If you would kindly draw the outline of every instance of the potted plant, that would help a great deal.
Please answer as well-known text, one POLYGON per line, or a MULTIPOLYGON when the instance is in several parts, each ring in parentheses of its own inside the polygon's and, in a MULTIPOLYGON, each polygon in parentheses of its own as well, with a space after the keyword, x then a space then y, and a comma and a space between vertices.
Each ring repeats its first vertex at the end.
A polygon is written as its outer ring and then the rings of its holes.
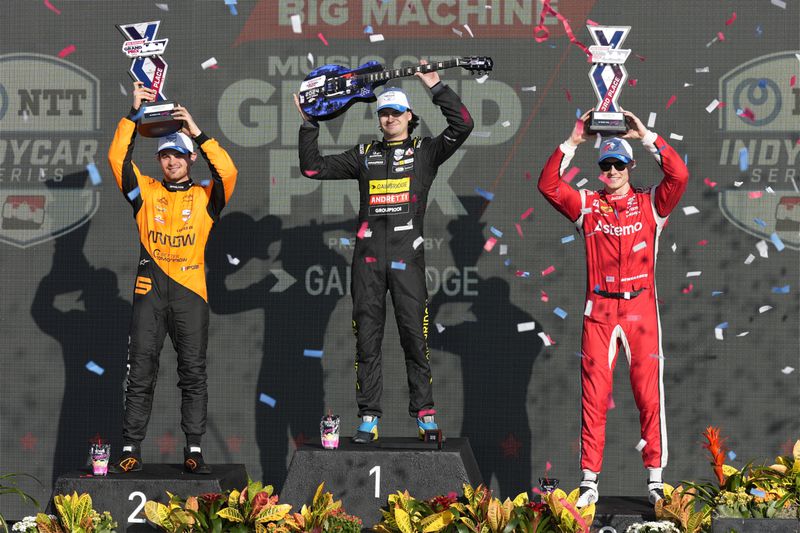
POLYGON ((55 495, 54 502, 58 516, 48 515, 41 513, 37 515, 36 522, 39 533, 111 533, 119 526, 108 512, 100 513, 93 509, 91 496, 86 493, 79 495, 74 491, 72 495, 55 495))
MULTIPOLYGON (((38 510, 39 506, 38 501, 30 495, 16 486, 17 478, 22 476, 30 478, 34 480, 41 485, 41 482, 36 478, 27 474, 9 473, 8 474, 0 475, 0 495, 13 494, 17 495, 24 503, 32 503, 38 510)), ((8 526, 1 512, 0 513, 0 530, 4 533, 8 533, 8 526)))

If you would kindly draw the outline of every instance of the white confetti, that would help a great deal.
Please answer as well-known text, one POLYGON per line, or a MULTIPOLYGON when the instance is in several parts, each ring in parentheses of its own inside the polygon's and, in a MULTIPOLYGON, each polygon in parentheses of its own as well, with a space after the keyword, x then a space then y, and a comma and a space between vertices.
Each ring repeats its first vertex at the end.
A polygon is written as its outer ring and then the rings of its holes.
POLYGON ((783 9, 786 9, 786 2, 783 0, 771 0, 771 4, 783 9))
POLYGON ((299 14, 295 14, 290 17, 292 28, 293 33, 298 33, 296 34, 302 33, 302 27, 301 18, 299 14))
POLYGON ((588 181, 587 177, 580 180, 580 181, 576 183, 576 187, 580 188, 581 187, 585 185, 588 181))
POLYGON ((753 254, 749 254, 747 258, 745 259, 744 264, 748 265, 752 263, 754 261, 755 257, 753 254))
POLYGON ((436 326, 438 333, 442 333, 446 328, 442 324, 438 323, 436 323, 436 326))
POLYGON ((657 115, 658 114, 654 112, 650 112, 648 117, 647 126, 649 128, 651 128, 655 126, 657 115))
POLYGON ((633 252, 637 252, 647 247, 646 241, 645 243, 644 241, 637 244, 632 248, 633 252))
POLYGON ((602 135, 598 134, 597 133, 594 148, 598 150, 602 141, 602 135))
POLYGON ((670 133, 670 139, 681 141, 683 140, 683 135, 676 134, 674 133, 670 133))
POLYGON ((705 108, 707 113, 711 113, 715 110, 716 110, 719 105, 719 100, 715 99, 710 102, 706 108, 705 108))
POLYGON ((122 95, 127 96, 128 93, 127 92, 123 84, 121 82, 119 85, 122 95))
POLYGON ((718 340, 724 340, 723 335, 723 331, 725 331, 721 328, 717 327, 715 329, 715 338, 718 340))
POLYGON ((478 77, 475 81, 480 84, 483 84, 488 78, 488 74, 485 74, 485 75, 478 77))
POLYGON ((687 278, 692 277, 698 277, 701 275, 702 271, 690 271, 686 273, 686 276, 687 278))
POLYGON ((201 67, 205 70, 212 67, 217 66, 217 61, 213 56, 205 61, 201 64, 201 67))
POLYGON ((500 247, 499 255, 507 255, 508 249, 508 245, 506 244, 501 244, 500 247))
POLYGON ((368 36, 371 43, 372 43, 384 41, 384 36, 381 34, 372 34, 368 36))
POLYGON ((734 186, 738 188, 739 187, 745 182, 741 181, 734 181, 734 186))
POLYGON ((500 124, 504 127, 509 127, 511 124, 511 122, 509 121, 505 121, 500 124))
POLYGON ((413 243, 413 248, 416 249, 422 244, 424 243, 424 238, 420 236, 418 236, 413 243))
POLYGON ((770 194, 775 194, 774 190, 770 187, 772 186, 767 186, 765 190, 770 194))
POLYGON ((464 24, 463 27, 465 28, 472 38, 474 38, 474 35, 471 29, 468 24, 464 24))
POLYGON ((587 300, 584 312, 584 316, 590 316, 592 311, 593 305, 593 301, 591 300, 587 300))
POLYGON ((230 255, 231 254, 225 254, 227 255, 227 259, 230 264, 236 266, 240 264, 240 259, 237 258, 230 255))
POLYGON ((454 33, 460 37, 464 36, 463 35, 463 32, 455 28, 452 28, 453 33, 454 33))
POLYGON ((745 332, 740 333, 735 336, 739 337, 743 337, 749 334, 749 331, 745 331, 745 332))
POLYGON ((685 88, 693 86, 693 84, 688 83, 684 83, 683 87, 685 88))
POLYGON ((687 206, 683 207, 683 213, 687 216, 699 213, 699 210, 694 206, 687 206))
POLYGON ((793 367, 787 366, 781 370, 783 374, 787 375, 792 373, 795 369, 793 367))
POLYGON ((671 247, 672 252, 675 253, 677 249, 677 247, 676 243, 673 243, 671 247))
POLYGON ((641 452, 647 444, 646 440, 642 439, 640 439, 640 440, 636 446, 635 449, 639 452, 641 452))
POLYGON ((520 332, 532 331, 535 330, 535 322, 527 322, 523 323, 518 323, 517 326, 517 331, 520 332))
POLYGON ((535 92, 536 90, 536 86, 528 86, 526 87, 521 87, 521 91, 524 92, 535 92))
POLYGON ((709 67, 707 66, 705 67, 696 68, 695 71, 697 73, 709 73, 710 71, 709 67))
POLYGON ((542 332, 541 331, 538 335, 542 340, 543 343, 545 347, 552 346, 552 343, 549 337, 546 333, 542 332))
POLYGON ((768 246, 766 242, 767 241, 762 240, 756 243, 756 247, 758 251, 760 256, 763 258, 768 258, 768 246))
POLYGON ((308 53, 307 58, 307 59, 312 66, 314 63, 314 57, 312 53, 308 53))
POLYGON ((772 306, 768 305, 764 305, 766 306, 761 306, 759 309, 759 313, 761 314, 772 309, 772 306))
POLYGON ((169 6, 166 4, 162 3, 159 3, 155 4, 160 10, 165 11, 169 11, 169 6))

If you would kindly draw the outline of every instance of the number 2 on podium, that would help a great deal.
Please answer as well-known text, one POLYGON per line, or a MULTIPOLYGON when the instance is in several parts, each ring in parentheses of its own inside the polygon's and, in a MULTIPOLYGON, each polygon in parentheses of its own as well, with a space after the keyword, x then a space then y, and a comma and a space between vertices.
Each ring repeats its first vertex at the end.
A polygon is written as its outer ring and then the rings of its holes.
POLYGON ((375 483, 374 498, 380 498, 380 466, 376 464, 369 472, 369 476, 372 476, 373 472, 375 475, 375 483))

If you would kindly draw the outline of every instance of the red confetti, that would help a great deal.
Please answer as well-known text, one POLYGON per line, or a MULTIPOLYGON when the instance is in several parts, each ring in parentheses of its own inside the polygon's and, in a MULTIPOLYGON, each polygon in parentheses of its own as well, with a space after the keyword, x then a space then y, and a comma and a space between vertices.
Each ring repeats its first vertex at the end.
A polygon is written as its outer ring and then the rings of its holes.
POLYGON ((737 18, 737 13, 734 11, 731 16, 726 22, 726 26, 729 26, 734 23, 734 22, 737 18))
POLYGON ((647 59, 645 58, 647 57, 636 54, 634 55, 641 61, 643 62, 647 59))
POLYGON ((753 111, 749 108, 744 108, 738 115, 742 117, 746 118, 752 121, 755 121, 755 115, 753 111))
POLYGON ((714 188, 717 184, 717 182, 712 181, 708 178, 706 178, 705 177, 704 182, 707 186, 714 188))
POLYGON ((602 182, 607 185, 610 183, 608 178, 602 173, 599 175, 598 176, 598 180, 600 180, 602 182))
POLYGON ((44 0, 44 4, 45 6, 56 14, 59 15, 61 14, 61 11, 54 6, 53 6, 49 0, 44 0))
POLYGON ((629 86, 634 87, 637 85, 638 81, 638 79, 629 79, 627 83, 628 83, 629 86))
POLYGON ((761 198, 763 194, 763 192, 761 191, 750 191, 749 193, 748 191, 748 196, 750 199, 754 199, 761 198))
POLYGON ((546 276, 554 272, 555 271, 555 267, 551 265, 541 272, 542 277, 543 276, 546 276))
POLYGON ((526 171, 525 176, 526 177, 526 181, 530 181, 532 178, 532 177, 529 171, 526 171))
POLYGON ((704 239, 698 242, 697 243, 698 246, 706 246, 708 244, 708 240, 704 239))
POLYGON ((542 302, 547 302, 549 301, 549 297, 546 292, 542 290, 540 298, 542 302))
POLYGON ((325 46, 329 46, 329 44, 328 42, 322 33, 320 31, 317 36, 322 42, 325 46))
POLYGON ((359 239, 363 239, 368 229, 368 221, 363 221, 357 233, 357 238, 359 239))
POLYGON ((724 36, 723 32, 719 32, 718 31, 717 36, 720 42, 725 40, 725 36, 724 36))
POLYGON ((587 61, 591 62, 591 55, 589 52, 588 47, 581 42, 576 38, 572 29, 567 19, 551 7, 551 0, 542 0, 543 3, 539 23, 534 29, 534 38, 538 44, 545 41, 549 38, 549 31, 545 26, 545 16, 550 15, 555 16, 561 23, 571 43, 580 48, 587 56, 587 61))
POLYGON ((552 468, 552 466, 550 462, 548 460, 546 463, 546 472, 549 472, 552 468))
POLYGON ((577 134, 582 135, 584 131, 585 128, 585 124, 583 120, 577 119, 575 123, 574 130, 575 130, 577 134))
POLYGON ((615 403, 612 394, 609 394, 608 397, 608 401, 607 406, 609 410, 611 410, 615 408, 615 403))
POLYGON ((689 283, 688 287, 683 288, 682 291, 683 294, 687 294, 691 292, 693 289, 693 284, 691 283, 689 283))
POLYGON ((491 237, 485 242, 484 247, 483 247, 485 251, 490 252, 494 247, 497 242, 497 240, 495 237, 491 237))
POLYGON ((318 171, 314 170, 303 170, 302 172, 304 175, 308 177, 312 177, 318 174, 318 171))
POLYGON ((76 49, 75 45, 69 45, 63 49, 58 53, 58 57, 63 59, 64 58, 73 53, 77 50, 76 49))
POLYGON ((797 80, 797 79, 796 75, 793 75, 790 79, 790 87, 795 87, 797 80))
POLYGON ((378 260, 374 257, 367 256, 366 258, 365 256, 365 262, 368 263, 376 263, 377 261, 378 260))
POLYGON ((567 172, 562 178, 563 182, 570 183, 575 177, 580 170, 578 167, 571 167, 567 172))
POLYGON ((572 102, 572 96, 569 90, 565 88, 564 90, 565 92, 566 97, 568 101, 568 102, 572 102))
POLYGON ((524 238, 524 237, 521 226, 519 223, 515 223, 515 225, 517 232, 520 237, 520 238, 524 238))
POLYGON ((587 19, 586 22, 587 25, 596 26, 597 26, 600 24, 590 19, 587 19))
POLYGON ((525 220, 526 219, 533 213, 534 209, 533 207, 529 207, 520 217, 521 220, 525 220))
POLYGON ((668 109, 673 105, 677 98, 675 95, 672 95, 669 99, 666 105, 666 109, 668 109))

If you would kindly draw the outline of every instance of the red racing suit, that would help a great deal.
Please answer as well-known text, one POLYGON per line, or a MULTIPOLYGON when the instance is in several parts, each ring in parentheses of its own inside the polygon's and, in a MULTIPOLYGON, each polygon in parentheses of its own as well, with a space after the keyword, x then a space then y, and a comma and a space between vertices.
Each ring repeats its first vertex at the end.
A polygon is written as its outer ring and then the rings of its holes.
POLYGON ((581 469, 599 473, 602 466, 607 409, 611 398, 614 367, 619 346, 625 347, 630 369, 630 379, 635 400, 640 413, 641 437, 646 443, 641 453, 646 468, 664 468, 668 460, 663 384, 663 357, 655 281, 655 264, 660 233, 685 190, 688 180, 688 171, 681 157, 661 137, 650 131, 641 141, 655 158, 664 173, 661 183, 651 188, 633 188, 625 195, 615 196, 602 191, 576 190, 560 179, 575 153, 576 147, 565 142, 557 148, 544 167, 538 182, 538 189, 556 209, 574 223, 585 241, 587 281, 582 340, 581 393, 582 406, 581 469))

